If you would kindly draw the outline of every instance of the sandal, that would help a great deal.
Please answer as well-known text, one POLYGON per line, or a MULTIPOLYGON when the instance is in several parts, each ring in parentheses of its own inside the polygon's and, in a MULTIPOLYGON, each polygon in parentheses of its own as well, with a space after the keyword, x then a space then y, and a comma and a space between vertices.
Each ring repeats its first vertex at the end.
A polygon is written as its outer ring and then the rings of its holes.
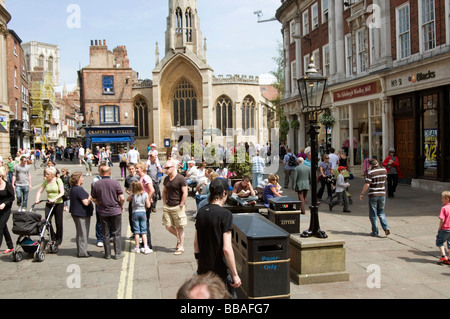
POLYGON ((177 251, 173 254, 176 255, 180 255, 184 253, 184 249, 177 249, 177 251))

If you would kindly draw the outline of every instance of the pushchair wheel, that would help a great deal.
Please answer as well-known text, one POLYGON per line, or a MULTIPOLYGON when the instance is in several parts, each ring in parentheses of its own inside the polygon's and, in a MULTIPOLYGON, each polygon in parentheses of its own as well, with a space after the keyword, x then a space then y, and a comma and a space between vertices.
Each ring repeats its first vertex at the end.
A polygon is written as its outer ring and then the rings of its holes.
POLYGON ((34 257, 35 261, 39 262, 43 262, 45 258, 45 253, 43 251, 39 251, 39 250, 34 253, 34 257))
POLYGON ((12 260, 15 262, 20 262, 23 258, 23 253, 20 251, 14 251, 11 256, 12 260))

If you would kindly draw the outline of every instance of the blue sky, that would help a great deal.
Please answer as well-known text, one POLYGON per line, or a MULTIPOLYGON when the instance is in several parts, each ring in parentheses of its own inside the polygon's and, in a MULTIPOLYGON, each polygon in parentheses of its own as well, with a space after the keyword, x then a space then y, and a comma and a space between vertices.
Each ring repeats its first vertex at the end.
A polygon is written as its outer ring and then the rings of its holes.
MULTIPOLYGON (((6 7, 12 18, 7 27, 14 30, 24 42, 35 41, 59 45, 60 55, 61 85, 65 84, 69 85, 76 82, 76 70, 89 65, 89 48, 91 40, 105 40, 110 50, 119 45, 126 45, 131 66, 138 73, 140 78, 152 78, 152 73, 155 63, 155 42, 159 44, 160 59, 164 57, 166 22, 168 11, 168 0, 129 0, 125 1, 109 0, 6 0, 6 7), (72 3, 80 9, 79 27, 69 27, 67 22, 77 21, 72 19, 74 11, 69 10, 72 3)), ((281 4, 280 0, 197 0, 202 36, 207 38, 207 55, 208 63, 214 70, 215 75, 238 74, 259 76, 275 70, 276 66, 272 58, 276 56, 278 42, 282 42, 281 25, 277 20, 258 24, 257 17, 253 12, 262 9, 264 19, 269 19, 275 16, 275 12, 281 4)))

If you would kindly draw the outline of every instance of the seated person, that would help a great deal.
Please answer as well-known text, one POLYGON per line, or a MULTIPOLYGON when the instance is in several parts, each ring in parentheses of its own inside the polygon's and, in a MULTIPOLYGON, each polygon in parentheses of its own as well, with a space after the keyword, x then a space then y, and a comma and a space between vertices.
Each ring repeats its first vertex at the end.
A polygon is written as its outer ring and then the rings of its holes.
POLYGON ((228 177, 228 171, 226 167, 225 167, 223 163, 222 163, 216 171, 216 172, 219 176, 224 178, 227 179, 228 177))
POLYGON ((263 196, 264 203, 266 206, 270 203, 267 201, 271 198, 277 197, 281 197, 282 195, 282 191, 278 190, 281 188, 278 183, 279 178, 278 175, 274 174, 270 174, 268 178, 268 184, 265 186, 263 196))
POLYGON ((246 204, 255 205, 258 198, 251 184, 249 176, 244 176, 241 182, 235 182, 231 198, 243 206, 248 205, 246 204))
POLYGON ((195 167, 195 162, 196 161, 192 160, 188 162, 188 170, 187 170, 185 178, 186 178, 187 186, 192 186, 197 184, 197 180, 198 170, 196 166, 195 167))

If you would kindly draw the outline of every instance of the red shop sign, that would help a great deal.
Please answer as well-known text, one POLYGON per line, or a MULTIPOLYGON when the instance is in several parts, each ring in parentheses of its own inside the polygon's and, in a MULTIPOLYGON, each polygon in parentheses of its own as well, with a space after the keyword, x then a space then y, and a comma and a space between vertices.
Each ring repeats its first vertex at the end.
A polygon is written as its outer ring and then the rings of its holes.
POLYGON ((334 101, 340 101, 348 99, 350 99, 367 95, 373 94, 377 92, 377 83, 375 82, 371 82, 373 83, 370 83, 351 88, 339 91, 334 93, 334 101))

